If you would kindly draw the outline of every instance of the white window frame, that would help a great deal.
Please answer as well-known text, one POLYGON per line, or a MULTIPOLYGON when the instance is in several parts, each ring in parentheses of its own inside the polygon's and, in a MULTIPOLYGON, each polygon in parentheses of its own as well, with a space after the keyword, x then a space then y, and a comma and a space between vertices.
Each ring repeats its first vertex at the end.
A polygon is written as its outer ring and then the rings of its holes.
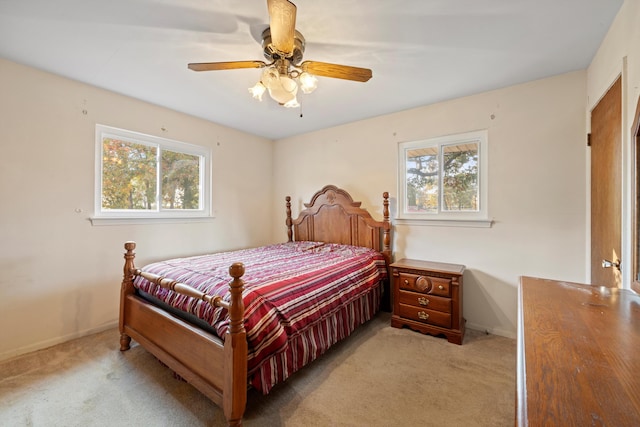
MULTIPOLYGON (((211 194, 211 176, 212 154, 210 148, 118 128, 97 124, 95 134, 96 154, 95 193, 94 216, 90 219, 94 225, 129 224, 160 221, 165 222, 180 222, 198 220, 204 220, 212 218, 211 194), (154 210, 104 210, 102 206, 103 138, 111 138, 123 140, 134 143, 157 147, 161 150, 166 150, 193 155, 200 157, 200 187, 199 191, 200 199, 200 209, 162 209, 160 200, 156 201, 158 208, 154 210)), ((156 190, 160 192, 160 182, 156 190)))
POLYGON ((398 202, 396 224, 417 225, 459 226, 476 227, 490 227, 493 223, 489 217, 488 182, 488 130, 480 130, 465 133, 442 136, 422 140, 402 142, 398 143, 398 202), (478 165, 479 211, 460 212, 442 211, 440 202, 437 212, 409 212, 406 205, 407 155, 408 150, 420 148, 428 148, 437 147, 439 159, 439 198, 442 194, 442 147, 449 145, 463 144, 466 143, 478 143, 478 165))

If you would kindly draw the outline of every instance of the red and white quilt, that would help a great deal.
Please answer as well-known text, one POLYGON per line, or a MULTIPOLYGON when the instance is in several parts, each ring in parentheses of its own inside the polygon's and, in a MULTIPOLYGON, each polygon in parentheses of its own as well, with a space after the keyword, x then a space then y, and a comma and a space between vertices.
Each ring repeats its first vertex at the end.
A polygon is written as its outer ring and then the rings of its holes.
MULTIPOLYGON (((209 295, 219 295, 229 302, 229 266, 235 262, 242 262, 245 266, 243 301, 245 306, 245 326, 248 344, 248 372, 252 384, 264 393, 321 354, 333 344, 349 335, 358 325, 370 319, 378 311, 381 291, 379 284, 387 275, 384 257, 374 250, 355 246, 304 241, 284 243, 237 251, 162 261, 145 266, 142 270, 187 284, 209 295)), ((224 338, 229 321, 226 309, 212 307, 205 302, 164 289, 137 275, 134 282, 136 287, 175 308, 192 314, 208 323, 224 338)))

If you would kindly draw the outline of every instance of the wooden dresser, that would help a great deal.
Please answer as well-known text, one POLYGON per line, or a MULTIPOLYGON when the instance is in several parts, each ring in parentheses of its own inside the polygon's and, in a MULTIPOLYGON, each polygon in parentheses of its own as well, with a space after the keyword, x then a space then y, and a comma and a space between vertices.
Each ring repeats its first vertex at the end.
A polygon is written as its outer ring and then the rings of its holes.
POLYGON ((464 320, 462 316, 462 292, 464 265, 441 263, 407 259, 403 259, 391 264, 393 296, 393 312, 391 322, 391 326, 399 328, 405 326, 423 333, 446 336, 449 342, 461 344, 464 336, 464 320))
POLYGON ((522 276, 519 287, 516 425, 521 426, 640 426, 640 296, 632 291, 569 283, 522 276))

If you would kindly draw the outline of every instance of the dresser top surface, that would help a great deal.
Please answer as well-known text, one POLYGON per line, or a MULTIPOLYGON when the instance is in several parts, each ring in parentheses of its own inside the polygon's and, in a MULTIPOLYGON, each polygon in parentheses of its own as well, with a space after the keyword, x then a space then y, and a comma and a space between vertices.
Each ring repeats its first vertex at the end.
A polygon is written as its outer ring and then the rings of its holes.
POLYGON ((393 263, 389 267, 396 268, 427 270, 437 272, 462 275, 466 266, 463 265, 429 261, 410 259, 404 258, 393 263))
POLYGON ((549 425, 555 423, 567 425, 640 425, 640 296, 633 291, 527 277, 521 277, 519 290, 518 371, 518 425, 549 425))

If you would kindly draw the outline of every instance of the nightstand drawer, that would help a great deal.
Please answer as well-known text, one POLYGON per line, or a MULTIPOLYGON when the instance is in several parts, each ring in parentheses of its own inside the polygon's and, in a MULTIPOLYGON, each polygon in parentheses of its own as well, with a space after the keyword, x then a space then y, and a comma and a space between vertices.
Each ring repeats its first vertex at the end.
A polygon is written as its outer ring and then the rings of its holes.
POLYGON ((424 308, 420 307, 411 306, 403 304, 399 304, 399 315, 403 318, 410 319, 446 328, 451 328, 451 316, 450 314, 424 308))
POLYGON ((399 285, 401 289, 430 294, 438 295, 447 297, 450 296, 450 285, 451 279, 405 273, 399 273, 399 285))
POLYGON ((420 307, 447 313, 451 313, 451 299, 430 295, 424 295, 424 294, 400 290, 398 293, 398 300, 400 304, 411 305, 411 306, 420 307))

